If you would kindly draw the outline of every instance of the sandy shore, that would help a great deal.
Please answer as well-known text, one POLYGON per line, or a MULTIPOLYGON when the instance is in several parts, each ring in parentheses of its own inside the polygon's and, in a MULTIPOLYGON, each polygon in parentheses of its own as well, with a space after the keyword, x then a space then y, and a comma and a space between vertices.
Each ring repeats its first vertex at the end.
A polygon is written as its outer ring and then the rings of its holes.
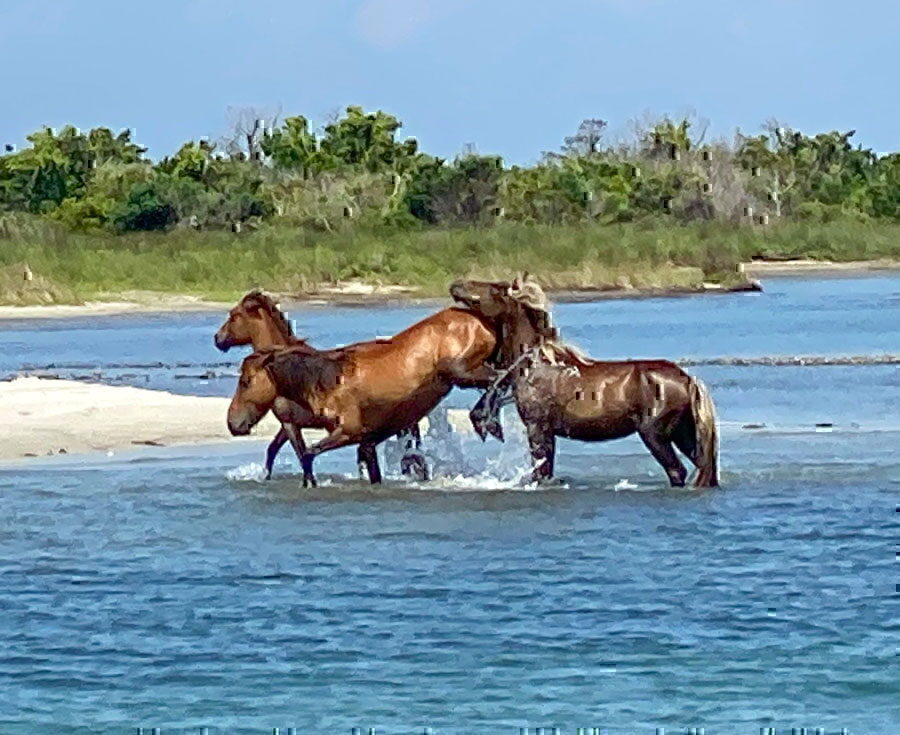
MULTIPOLYGON (((225 398, 181 396, 161 391, 69 381, 26 377, 0 383, 0 460, 65 453, 105 452, 134 447, 208 442, 239 441, 229 434, 225 421, 229 400, 225 398)), ((258 436, 271 437, 278 431, 278 424, 272 416, 266 416, 253 433, 258 436)))
POLYGON ((0 319, 25 319, 46 318, 50 319, 135 313, 198 312, 227 312, 234 304, 206 301, 194 297, 175 295, 162 295, 157 299, 144 298, 133 300, 124 300, 127 294, 122 294, 123 300, 95 302, 73 305, 64 305, 0 306, 0 319))
POLYGON ((900 270, 900 262, 891 260, 852 261, 844 262, 836 262, 806 259, 770 261, 763 260, 742 264, 742 272, 751 277, 757 278, 774 275, 799 276, 808 275, 820 276, 824 274, 847 275, 867 273, 884 270, 889 271, 900 270))
MULTIPOLYGON (((0 383, 0 461, 32 457, 114 451, 144 447, 246 441, 254 439, 271 439, 280 428, 277 421, 270 413, 257 425, 249 438, 232 438, 226 427, 227 398, 187 396, 160 391, 67 380, 23 377, 0 383)), ((445 418, 454 432, 472 433, 467 410, 450 408, 445 418)), ((308 441, 317 441, 324 436, 324 431, 305 429, 304 434, 308 441)), ((429 421, 426 417, 421 424, 422 432, 429 431, 429 421)))

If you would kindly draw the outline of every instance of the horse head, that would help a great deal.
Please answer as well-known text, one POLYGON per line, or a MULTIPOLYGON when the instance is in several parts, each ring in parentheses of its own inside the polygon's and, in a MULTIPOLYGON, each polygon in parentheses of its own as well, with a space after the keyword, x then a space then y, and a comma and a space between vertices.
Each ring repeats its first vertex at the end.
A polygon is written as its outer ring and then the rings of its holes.
POLYGON ((214 339, 215 347, 224 352, 234 346, 252 344, 256 347, 271 344, 286 344, 292 340, 293 332, 284 315, 271 297, 259 290, 254 290, 247 293, 230 311, 228 317, 216 333, 214 339))
POLYGON ((495 282, 468 280, 458 280, 450 286, 450 296, 459 304, 489 319, 494 319, 504 316, 510 309, 509 297, 510 283, 505 281, 495 282))
POLYGON ((238 383, 227 413, 227 423, 230 433, 236 436, 247 435, 273 405, 277 397, 276 383, 269 371, 270 366, 278 351, 274 348, 255 352, 243 360, 238 383))
POLYGON ((556 339, 556 332, 550 322, 548 301, 542 287, 526 273, 510 281, 491 282, 468 280, 455 281, 450 288, 450 294, 456 302, 492 321, 501 344, 497 367, 507 367, 524 351, 546 339, 556 339))

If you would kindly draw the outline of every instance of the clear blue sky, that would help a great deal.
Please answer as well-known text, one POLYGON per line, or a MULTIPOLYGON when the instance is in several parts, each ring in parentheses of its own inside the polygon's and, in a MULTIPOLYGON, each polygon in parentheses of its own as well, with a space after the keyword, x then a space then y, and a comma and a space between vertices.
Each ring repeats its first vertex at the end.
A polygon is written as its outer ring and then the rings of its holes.
POLYGON ((304 115, 318 122, 348 104, 385 109, 405 122, 401 133, 416 136, 426 151, 450 157, 471 141, 482 152, 500 153, 511 163, 527 163, 554 148, 586 117, 609 119, 611 130, 626 131, 629 120, 648 112, 676 114, 691 111, 710 121, 713 134, 731 135, 737 127, 754 134, 768 117, 808 132, 856 128, 858 141, 881 152, 900 150, 898 78, 900 67, 900 0, 575 0, 343 0, 156 0, 148 3, 123 0, 0 0, 0 142, 23 143, 24 136, 42 125, 131 127, 154 158, 170 152, 186 139, 219 136, 228 129, 228 107, 253 106, 304 115))

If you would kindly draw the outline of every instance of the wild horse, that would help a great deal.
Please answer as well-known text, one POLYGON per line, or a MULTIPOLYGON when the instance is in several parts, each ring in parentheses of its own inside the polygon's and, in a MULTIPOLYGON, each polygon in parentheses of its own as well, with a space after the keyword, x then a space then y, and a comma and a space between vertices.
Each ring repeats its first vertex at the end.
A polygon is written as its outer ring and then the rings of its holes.
POLYGON ((310 353, 307 348, 295 347, 261 349, 243 360, 239 382, 228 411, 228 426, 233 435, 247 434, 268 410, 272 409, 301 459, 304 486, 315 483, 312 468, 314 458, 323 452, 358 443, 360 459, 366 463, 372 483, 380 481, 375 450, 377 444, 413 424, 432 410, 454 386, 486 388, 495 374, 488 364, 498 344, 489 320, 469 310, 453 307, 437 312, 388 339, 359 343, 337 350, 310 353), (298 435, 301 427, 325 428, 329 436, 307 449, 298 435))
MULTIPOLYGON (((214 337, 215 347, 226 353, 231 347, 250 344, 254 351, 272 347, 291 347, 302 354, 317 354, 321 352, 308 344, 306 340, 296 337, 288 320, 271 297, 256 289, 247 293, 230 311, 227 319, 217 331, 214 337)), ((287 429, 283 426, 267 447, 265 466, 265 477, 270 478, 276 456, 289 438, 287 429)), ((404 456, 403 465, 404 472, 414 471, 422 477, 427 471, 419 453, 404 456)), ((409 435, 412 439, 416 450, 420 449, 421 439, 418 422, 401 430, 400 436, 409 435)), ((306 444, 299 429, 296 433, 297 443, 305 452, 306 444)), ((360 466, 367 465, 362 445, 357 453, 360 466)))
POLYGON ((718 461, 717 430, 713 404, 703 384, 666 360, 599 361, 586 358, 573 349, 560 343, 550 323, 546 298, 539 285, 530 279, 517 279, 512 282, 457 281, 450 289, 455 301, 491 320, 501 342, 497 367, 507 370, 490 388, 472 411, 472 423, 483 439, 486 431, 502 439, 498 413, 507 393, 511 391, 526 430, 534 464, 533 480, 542 480, 553 476, 556 436, 586 441, 605 441, 624 437, 636 432, 665 471, 672 486, 684 486, 687 472, 674 450, 673 443, 698 468, 693 483, 697 488, 718 486, 718 461))

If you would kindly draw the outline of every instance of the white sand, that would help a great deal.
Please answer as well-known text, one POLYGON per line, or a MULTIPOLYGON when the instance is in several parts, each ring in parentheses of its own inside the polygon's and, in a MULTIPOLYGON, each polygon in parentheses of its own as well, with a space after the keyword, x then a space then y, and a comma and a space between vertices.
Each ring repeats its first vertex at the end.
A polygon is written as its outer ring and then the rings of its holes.
POLYGON ((900 262, 887 259, 864 261, 833 262, 821 260, 802 259, 783 261, 757 261, 741 264, 741 272, 749 276, 759 277, 773 275, 808 276, 820 276, 824 274, 839 275, 849 275, 884 270, 900 270, 900 262))
MULTIPOLYGON (((9 382, 0 382, 0 460, 59 454, 62 449, 68 454, 134 449, 144 446, 247 441, 230 436, 226 424, 228 398, 187 396, 146 389, 31 377, 21 377, 9 382)), ((450 409, 445 417, 454 432, 473 433, 466 409, 450 409)), ((271 439, 279 429, 278 421, 269 413, 254 429, 250 438, 271 439)), ((324 431, 305 429, 304 434, 308 441, 317 441, 324 436, 324 431)), ((427 417, 420 426, 424 433, 429 429, 427 417)))
POLYGON ((161 299, 154 301, 126 301, 92 302, 76 305, 0 306, 0 319, 25 319, 46 318, 51 319, 60 318, 110 315, 132 313, 152 313, 198 311, 204 312, 214 311, 226 314, 233 304, 202 301, 188 297, 173 296, 169 299, 161 299))
MULTIPOLYGON (((229 398, 182 396, 160 391, 70 381, 24 377, 0 384, 0 459, 57 454, 62 449, 69 453, 130 449, 151 442, 165 445, 206 442, 241 441, 230 436, 225 423, 229 398)), ((278 429, 278 422, 270 414, 255 428, 254 435, 266 438, 274 436, 278 429)))

